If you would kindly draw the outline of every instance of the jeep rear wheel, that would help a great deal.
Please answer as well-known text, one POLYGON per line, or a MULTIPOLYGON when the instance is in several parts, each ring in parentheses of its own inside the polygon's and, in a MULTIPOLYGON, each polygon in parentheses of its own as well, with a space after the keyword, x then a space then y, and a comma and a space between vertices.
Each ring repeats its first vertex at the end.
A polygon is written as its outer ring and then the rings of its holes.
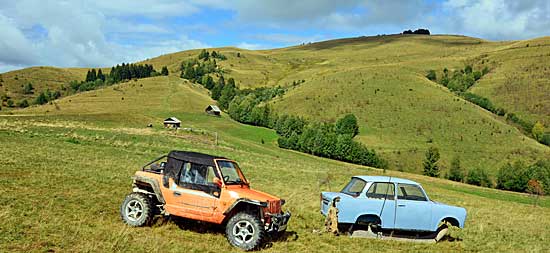
POLYGON ((261 244, 263 240, 265 232, 264 227, 259 218, 255 215, 248 213, 244 212, 240 212, 230 218, 226 226, 226 236, 230 244, 234 246, 242 249, 247 251, 257 249, 261 244))
POLYGON ((151 221, 153 217, 153 206, 151 200, 147 195, 140 193, 132 193, 127 195, 122 204, 120 210, 120 214, 123 221, 127 224, 135 227, 148 225, 151 221))

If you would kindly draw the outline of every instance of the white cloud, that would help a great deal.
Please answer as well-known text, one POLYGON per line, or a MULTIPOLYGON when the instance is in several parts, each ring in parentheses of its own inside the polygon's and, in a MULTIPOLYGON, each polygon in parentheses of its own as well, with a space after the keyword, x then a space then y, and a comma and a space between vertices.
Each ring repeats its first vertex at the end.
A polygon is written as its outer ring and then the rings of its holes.
POLYGON ((278 43, 289 44, 296 44, 319 41, 320 39, 325 39, 326 37, 321 35, 307 36, 302 36, 290 34, 280 33, 272 33, 268 34, 260 34, 252 35, 251 37, 255 39, 261 40, 278 43))
MULTIPOLYGON (((154 16, 163 12, 169 15, 176 15, 175 11, 186 9, 187 5, 173 4, 166 2, 155 3, 156 7, 152 7, 145 11, 147 4, 143 1, 113 1, 109 8, 85 8, 89 5, 82 1, 48 1, 39 3, 29 0, 22 0, 7 3, 0 8, 0 30, 3 34, 0 38, 0 71, 12 70, 18 68, 39 65, 50 65, 64 67, 85 67, 108 66, 122 62, 137 61, 168 53, 194 48, 210 47, 208 45, 183 35, 177 38, 170 34, 171 30, 153 23, 128 22, 123 16, 128 15, 140 14, 154 16), (107 34, 125 36, 142 36, 139 41, 116 41, 107 39, 107 34), (125 9, 121 6, 129 7, 129 11, 118 13, 117 17, 108 16, 104 13, 116 12, 116 8, 125 9), (40 37, 33 34, 32 28, 39 26, 44 33, 40 37), (159 37, 154 34, 169 34, 165 37, 159 37)), ((106 5, 106 1, 93 2, 101 6, 106 5)), ((191 8, 188 13, 198 11, 191 8)))
POLYGON ((235 46, 238 48, 252 50, 254 50, 266 49, 269 48, 264 45, 251 43, 244 42, 242 42, 235 46))
POLYGON ((541 36, 550 32, 550 2, 545 0, 526 0, 522 1, 502 0, 484 1, 462 0, 449 0, 443 4, 443 9, 449 16, 445 23, 445 28, 460 33, 466 33, 481 37, 500 40, 505 39, 521 39, 541 36))
POLYGON ((134 16, 138 15, 153 18, 158 18, 178 16, 188 16, 199 12, 200 10, 196 3, 194 4, 189 1, 158 0, 156 1, 138 0, 97 0, 93 1, 89 1, 85 4, 92 6, 106 15, 113 16, 134 16))

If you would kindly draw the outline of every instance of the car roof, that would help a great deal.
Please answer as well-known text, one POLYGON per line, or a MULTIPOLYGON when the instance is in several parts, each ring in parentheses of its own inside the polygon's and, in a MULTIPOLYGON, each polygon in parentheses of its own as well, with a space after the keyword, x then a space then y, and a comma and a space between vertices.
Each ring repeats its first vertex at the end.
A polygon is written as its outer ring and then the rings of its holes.
POLYGON ((400 183, 407 184, 420 185, 419 183, 406 179, 399 178, 395 177, 383 176, 354 176, 354 178, 358 178, 368 182, 385 182, 400 183))
POLYGON ((214 159, 225 159, 227 158, 216 156, 214 156, 206 154, 195 152, 186 151, 182 151, 172 150, 168 155, 168 157, 173 158, 180 160, 203 165, 215 166, 214 161, 214 159))

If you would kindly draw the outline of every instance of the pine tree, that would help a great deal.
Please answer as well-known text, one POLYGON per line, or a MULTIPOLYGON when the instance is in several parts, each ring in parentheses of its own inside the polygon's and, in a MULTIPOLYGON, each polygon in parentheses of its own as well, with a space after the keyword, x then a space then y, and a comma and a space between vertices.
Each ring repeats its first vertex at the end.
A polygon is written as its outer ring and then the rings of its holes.
POLYGON ((167 66, 163 66, 161 71, 161 75, 168 76, 169 74, 169 72, 167 66))
POLYGON ((235 83, 232 77, 228 80, 228 84, 224 86, 221 92, 221 94, 219 98, 219 103, 220 107, 222 110, 226 110, 228 108, 229 104, 233 98, 236 94, 236 90, 235 83))
POLYGON ((95 81, 97 78, 96 70, 94 69, 92 69, 90 73, 90 80, 88 81, 95 81))
POLYGON ((103 74, 101 69, 98 69, 97 75, 97 79, 102 79, 100 80, 105 81, 105 75, 103 74))
POLYGON ((87 82, 91 81, 91 72, 92 71, 88 70, 86 75, 85 82, 87 82))
POLYGON ((426 153, 426 157, 423 163, 424 170, 423 168, 423 174, 427 176, 434 177, 438 177, 439 175, 439 167, 437 163, 440 157, 439 151, 438 149, 434 147, 430 147, 426 153))

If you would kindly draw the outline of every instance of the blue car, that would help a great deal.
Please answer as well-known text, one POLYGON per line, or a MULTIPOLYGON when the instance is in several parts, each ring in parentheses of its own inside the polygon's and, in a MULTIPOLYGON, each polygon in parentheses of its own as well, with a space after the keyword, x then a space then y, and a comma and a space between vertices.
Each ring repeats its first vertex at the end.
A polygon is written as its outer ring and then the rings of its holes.
POLYGON ((380 176, 356 176, 339 192, 321 192, 321 214, 327 216, 330 205, 334 204, 338 211, 338 226, 350 230, 365 228, 380 231, 386 230, 397 231, 428 232, 437 232, 443 224, 464 228, 466 216, 466 210, 461 207, 451 206, 430 200, 420 184, 410 180, 392 177, 380 176))

